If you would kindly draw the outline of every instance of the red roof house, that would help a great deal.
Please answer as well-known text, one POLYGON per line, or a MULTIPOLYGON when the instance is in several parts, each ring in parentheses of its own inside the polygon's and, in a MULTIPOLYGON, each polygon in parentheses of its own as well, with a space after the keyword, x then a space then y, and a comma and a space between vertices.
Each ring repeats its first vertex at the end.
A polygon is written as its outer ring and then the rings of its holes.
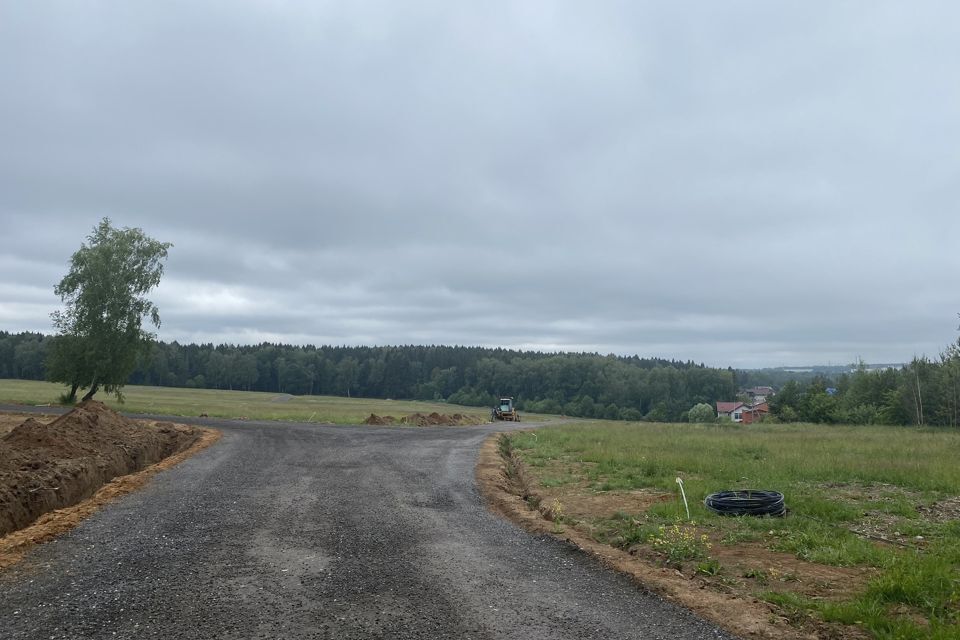
POLYGON ((749 424, 759 421, 762 417, 770 412, 768 403, 764 402, 753 405, 745 404, 741 402, 717 402, 717 414, 718 418, 727 418, 734 422, 740 422, 744 424, 749 424))
POLYGON ((763 402, 758 404, 745 407, 744 408, 741 414, 743 424, 750 424, 759 421, 763 416, 768 415, 770 411, 768 403, 763 402))
POLYGON ((742 410, 745 405, 741 402, 721 402, 717 401, 717 414, 718 418, 728 418, 736 422, 740 422, 741 418, 742 410))

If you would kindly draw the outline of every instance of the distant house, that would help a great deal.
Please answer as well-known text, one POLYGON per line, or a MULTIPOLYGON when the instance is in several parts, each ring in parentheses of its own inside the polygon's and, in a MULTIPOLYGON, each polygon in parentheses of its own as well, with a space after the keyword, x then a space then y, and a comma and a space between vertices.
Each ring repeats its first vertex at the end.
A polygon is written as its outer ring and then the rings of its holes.
POLYGON ((717 414, 718 418, 727 418, 734 422, 746 424, 750 424, 759 420, 770 412, 769 405, 765 402, 753 404, 747 404, 740 402, 717 402, 717 414))
POLYGON ((743 407, 741 414, 741 422, 744 424, 750 424, 758 421, 766 415, 770 413, 769 405, 765 402, 743 407))
POLYGON ((721 402, 717 401, 717 418, 727 418, 735 422, 740 422, 742 419, 742 410, 745 405, 741 402, 721 402))
POLYGON ((745 389, 740 392, 742 394, 749 397, 754 405, 762 403, 766 401, 776 393, 773 388, 769 386, 756 386, 751 388, 745 389))

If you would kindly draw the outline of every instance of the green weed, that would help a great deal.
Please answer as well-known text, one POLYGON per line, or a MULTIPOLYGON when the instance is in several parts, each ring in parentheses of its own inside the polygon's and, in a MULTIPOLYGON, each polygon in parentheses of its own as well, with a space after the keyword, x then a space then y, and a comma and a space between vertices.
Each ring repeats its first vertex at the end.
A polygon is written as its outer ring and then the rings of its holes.
POLYGON ((695 568, 696 573, 711 576, 717 576, 722 572, 723 568, 721 564, 717 559, 709 558, 701 562, 698 563, 695 568))
POLYGON ((754 579, 758 584, 767 585, 770 580, 770 576, 767 571, 761 568, 752 568, 743 572, 742 577, 754 579))
POLYGON ((695 525, 690 525, 675 523, 671 526, 661 525, 658 529, 657 534, 650 536, 649 541, 654 549, 665 555, 668 562, 673 565, 678 565, 685 561, 705 558, 712 545, 706 535, 698 533, 695 525))
POLYGON ((594 537, 599 541, 623 549, 628 549, 634 545, 644 543, 660 531, 657 526, 645 520, 638 520, 632 515, 620 512, 609 519, 602 519, 594 523, 594 537))
POLYGON ((752 531, 739 529, 733 529, 724 534, 720 540, 721 544, 728 545, 734 545, 741 544, 745 542, 756 542, 762 538, 756 533, 752 531))

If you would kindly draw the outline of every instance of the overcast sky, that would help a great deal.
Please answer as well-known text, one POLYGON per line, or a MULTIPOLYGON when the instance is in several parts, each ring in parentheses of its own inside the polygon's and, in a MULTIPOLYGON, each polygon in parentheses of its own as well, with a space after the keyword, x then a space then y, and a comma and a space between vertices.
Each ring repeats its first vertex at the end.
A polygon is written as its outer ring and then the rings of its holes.
POLYGON ((660 356, 736 366, 905 361, 915 354, 935 355, 957 337, 960 218, 960 5, 954 2, 532 2, 197 2, 3 2, 0 14, 0 329, 51 331, 49 315, 59 302, 53 292, 72 254, 103 215, 174 245, 158 290, 162 340, 336 344, 460 344, 660 356))

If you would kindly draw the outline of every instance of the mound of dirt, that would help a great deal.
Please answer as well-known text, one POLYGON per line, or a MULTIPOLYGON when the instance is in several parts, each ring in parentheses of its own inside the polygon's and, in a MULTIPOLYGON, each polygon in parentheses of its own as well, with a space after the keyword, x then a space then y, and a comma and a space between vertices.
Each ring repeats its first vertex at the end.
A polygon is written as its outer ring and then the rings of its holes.
POLYGON ((392 416, 379 416, 373 413, 365 420, 363 424, 382 426, 401 424, 419 426, 458 426, 483 424, 484 421, 476 417, 456 413, 451 415, 435 413, 425 414, 417 412, 398 419, 392 416))
POLYGON ((115 477, 132 473, 189 447, 200 438, 200 430, 187 426, 164 423, 143 424, 129 420, 97 401, 87 401, 47 425, 30 417, 0 438, 0 536, 28 525, 44 513, 78 503, 94 494, 100 487, 115 477))

